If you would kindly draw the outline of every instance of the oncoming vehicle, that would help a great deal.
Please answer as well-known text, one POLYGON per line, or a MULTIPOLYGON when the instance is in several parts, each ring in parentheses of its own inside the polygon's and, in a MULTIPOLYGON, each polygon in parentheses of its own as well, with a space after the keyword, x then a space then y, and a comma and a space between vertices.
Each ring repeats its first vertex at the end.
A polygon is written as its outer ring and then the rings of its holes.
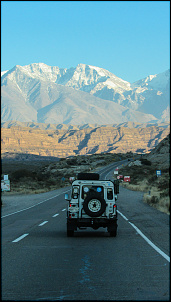
POLYGON ((119 180, 114 180, 114 182, 110 180, 99 180, 99 173, 79 173, 77 179, 73 181, 72 186, 71 197, 69 200, 68 194, 65 194, 65 199, 69 201, 67 213, 67 236, 73 236, 78 227, 79 229, 84 228, 90 227, 96 230, 100 227, 106 228, 111 236, 115 237, 117 234, 117 207, 116 203, 117 199, 117 195, 119 192, 119 180))

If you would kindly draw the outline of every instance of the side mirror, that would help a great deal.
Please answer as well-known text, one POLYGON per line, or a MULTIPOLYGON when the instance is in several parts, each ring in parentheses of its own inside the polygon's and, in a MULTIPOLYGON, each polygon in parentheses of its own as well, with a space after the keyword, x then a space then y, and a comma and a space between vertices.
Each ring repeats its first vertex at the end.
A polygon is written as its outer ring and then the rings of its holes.
POLYGON ((69 200, 69 195, 67 194, 65 194, 65 200, 69 201, 70 199, 69 200))

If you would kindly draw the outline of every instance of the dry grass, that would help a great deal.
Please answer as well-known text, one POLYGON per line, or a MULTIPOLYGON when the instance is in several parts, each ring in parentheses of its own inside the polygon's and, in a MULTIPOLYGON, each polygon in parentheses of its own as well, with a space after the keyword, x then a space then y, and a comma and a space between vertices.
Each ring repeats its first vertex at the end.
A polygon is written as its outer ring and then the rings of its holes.
POLYGON ((170 214, 170 196, 160 197, 160 192, 158 192, 151 190, 150 195, 149 193, 145 193, 143 197, 144 202, 145 202, 151 206, 157 209, 162 212, 167 213, 165 214, 170 214))
POLYGON ((126 175, 130 175, 131 177, 131 181, 130 183, 124 182, 121 183, 122 186, 132 190, 144 192, 143 201, 150 205, 151 206, 165 213, 170 214, 170 194, 169 190, 170 184, 170 180, 169 169, 163 169, 162 171, 162 175, 159 177, 156 176, 156 166, 151 163, 147 165, 143 163, 141 166, 134 166, 130 167, 126 166, 122 168, 119 172, 121 174, 126 175))

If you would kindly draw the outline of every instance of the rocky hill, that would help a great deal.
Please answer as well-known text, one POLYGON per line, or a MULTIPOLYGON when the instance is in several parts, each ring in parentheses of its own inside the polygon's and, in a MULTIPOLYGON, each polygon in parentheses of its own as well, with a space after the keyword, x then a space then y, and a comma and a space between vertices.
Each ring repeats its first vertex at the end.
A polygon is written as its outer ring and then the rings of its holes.
POLYGON ((124 127, 120 125, 115 127, 109 126, 99 127, 101 126, 81 129, 74 129, 70 130, 68 129, 44 130, 37 128, 17 126, 12 126, 9 128, 2 128, 1 133, 1 151, 3 157, 6 153, 31 154, 45 156, 52 156, 60 158, 70 156, 101 153, 125 153, 130 152, 137 153, 150 152, 161 140, 167 136, 170 131, 169 124, 154 125, 147 127, 138 127, 139 124, 130 124, 129 127, 124 127))
POLYGON ((146 158, 153 163, 154 166, 155 164, 158 169, 168 169, 170 166, 170 133, 169 133, 166 138, 163 139, 150 153, 146 155, 146 158))
POLYGON ((129 175, 131 179, 130 183, 123 182, 121 185, 132 190, 135 190, 145 192, 143 198, 145 202, 159 210, 165 213, 170 214, 170 168, 170 133, 149 153, 144 155, 133 161, 128 163, 127 165, 121 168, 119 172, 124 175, 129 175), (161 171, 158 176, 157 171, 161 171))

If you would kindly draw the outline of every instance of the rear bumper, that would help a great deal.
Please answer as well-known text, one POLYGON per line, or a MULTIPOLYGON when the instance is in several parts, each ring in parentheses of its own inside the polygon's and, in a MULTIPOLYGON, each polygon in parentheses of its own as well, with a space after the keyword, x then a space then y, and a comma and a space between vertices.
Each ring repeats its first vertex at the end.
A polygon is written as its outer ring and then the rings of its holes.
POLYGON ((91 227, 95 229, 99 228, 100 227, 109 227, 115 225, 117 228, 117 218, 115 217, 111 219, 101 218, 83 218, 73 219, 67 218, 68 229, 69 228, 71 227, 71 230, 73 227, 76 231, 77 228, 84 227, 91 227))

